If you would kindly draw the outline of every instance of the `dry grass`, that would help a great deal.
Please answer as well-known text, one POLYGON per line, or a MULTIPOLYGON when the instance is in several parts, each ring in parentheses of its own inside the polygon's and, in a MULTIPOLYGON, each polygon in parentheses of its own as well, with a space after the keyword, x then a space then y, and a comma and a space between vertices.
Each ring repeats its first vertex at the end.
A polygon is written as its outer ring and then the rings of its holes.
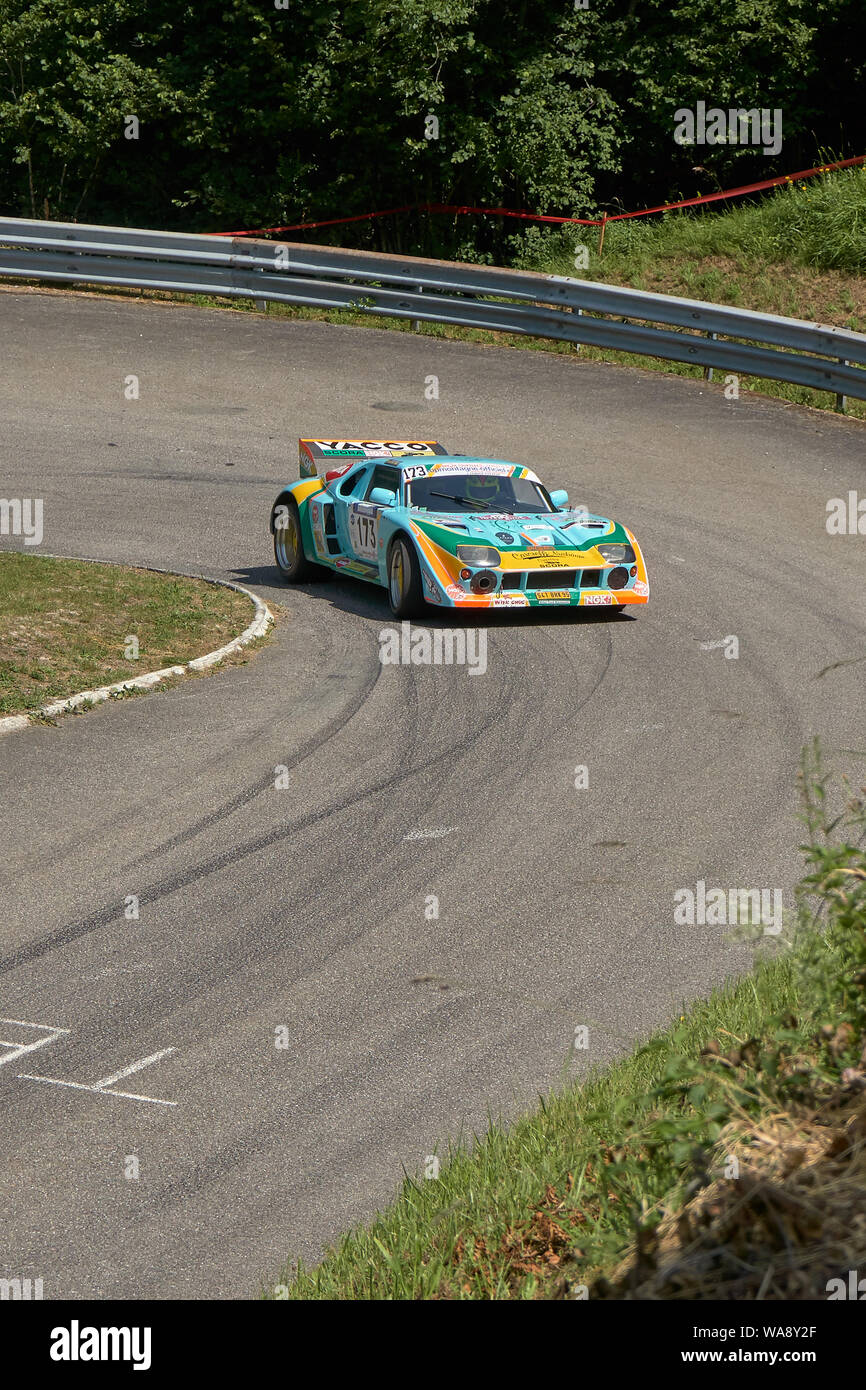
MULTIPOLYGON (((622 1299, 827 1300, 834 1278, 847 1282, 848 1272, 866 1267, 866 1073, 861 1069, 847 1069, 846 1080, 815 1107, 798 1114, 787 1111, 763 1114, 758 1122, 743 1119, 728 1126, 720 1147, 729 1171, 732 1157, 739 1165, 738 1176, 716 1177, 679 1208, 667 1210, 656 1229, 642 1229, 612 1278, 599 1278, 592 1287, 591 1297, 622 1299)), ((564 1286, 556 1294, 568 1296, 564 1286)))

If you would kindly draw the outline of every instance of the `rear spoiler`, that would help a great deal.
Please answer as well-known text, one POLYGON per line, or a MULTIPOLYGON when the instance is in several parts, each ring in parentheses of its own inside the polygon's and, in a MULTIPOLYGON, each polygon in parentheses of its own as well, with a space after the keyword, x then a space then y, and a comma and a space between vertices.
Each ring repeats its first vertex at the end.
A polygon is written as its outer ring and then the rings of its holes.
POLYGON ((326 471, 352 465, 355 461, 365 458, 397 458, 448 455, 448 450, 437 441, 399 440, 328 440, 299 438, 299 470, 301 477, 321 477, 326 471))

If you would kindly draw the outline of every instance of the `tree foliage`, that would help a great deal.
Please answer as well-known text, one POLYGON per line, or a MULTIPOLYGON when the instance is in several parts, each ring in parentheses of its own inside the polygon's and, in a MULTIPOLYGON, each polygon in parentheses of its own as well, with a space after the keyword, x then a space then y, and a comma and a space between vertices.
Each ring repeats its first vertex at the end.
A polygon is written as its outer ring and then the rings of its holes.
MULTIPOLYGON (((862 153, 865 21, 860 0, 592 0, 584 10, 567 0, 315 0, 110 0, 0 0, 0 206, 8 214, 204 230, 225 230, 346 217, 376 209, 430 202, 589 216, 604 207, 645 205, 798 168, 827 150, 862 153), (674 112, 702 100, 709 106, 782 109, 785 140, 776 160, 751 146, 681 147, 673 140, 674 112)), ((469 224, 411 215, 312 234, 400 249, 455 254, 470 229, 473 255, 501 255, 514 228, 488 218, 469 224)))

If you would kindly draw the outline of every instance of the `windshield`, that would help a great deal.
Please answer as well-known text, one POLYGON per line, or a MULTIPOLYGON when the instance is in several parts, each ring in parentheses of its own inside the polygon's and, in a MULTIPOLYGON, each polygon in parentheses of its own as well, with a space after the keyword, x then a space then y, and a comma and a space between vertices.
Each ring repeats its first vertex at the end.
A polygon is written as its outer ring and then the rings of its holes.
POLYGON ((485 512, 511 514, 525 514, 548 513, 554 509, 543 487, 535 482, 502 474, 445 474, 437 473, 422 479, 415 479, 408 486, 408 504, 413 508, 441 512, 485 512))

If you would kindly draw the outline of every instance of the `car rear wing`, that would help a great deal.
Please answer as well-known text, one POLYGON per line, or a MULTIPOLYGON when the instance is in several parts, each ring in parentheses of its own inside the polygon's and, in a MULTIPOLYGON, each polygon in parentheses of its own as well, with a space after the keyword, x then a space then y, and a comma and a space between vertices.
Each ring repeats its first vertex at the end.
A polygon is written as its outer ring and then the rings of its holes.
POLYGON ((383 459, 443 455, 447 456, 449 451, 437 441, 399 440, 328 440, 299 438, 299 470, 301 477, 321 477, 325 472, 345 465, 349 466, 358 459, 369 458, 383 459))

